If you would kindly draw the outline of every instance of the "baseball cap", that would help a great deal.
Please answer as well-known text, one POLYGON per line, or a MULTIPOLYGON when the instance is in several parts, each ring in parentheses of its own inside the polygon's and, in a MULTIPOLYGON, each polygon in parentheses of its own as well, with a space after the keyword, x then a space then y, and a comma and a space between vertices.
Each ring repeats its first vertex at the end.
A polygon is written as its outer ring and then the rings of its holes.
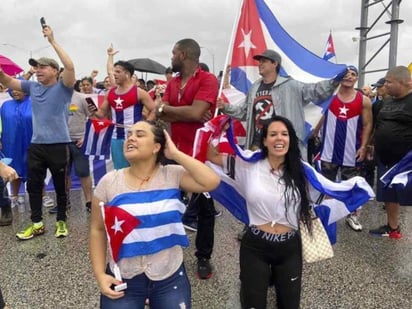
POLYGON ((29 59, 29 64, 34 67, 39 66, 37 65, 50 66, 58 70, 59 70, 59 65, 55 60, 50 58, 43 57, 38 59, 37 60, 32 58, 29 59))
POLYGON ((259 61, 261 58, 265 58, 270 60, 275 61, 279 63, 280 66, 281 62, 281 58, 280 54, 273 50, 267 49, 269 50, 265 50, 261 55, 256 55, 252 58, 259 61))
POLYGON ((371 85, 372 87, 377 88, 378 88, 383 86, 385 82, 385 78, 380 78, 377 82, 371 85))
POLYGON ((347 70, 350 70, 355 72, 357 76, 359 73, 357 67, 356 67, 353 65, 348 65, 347 68, 347 70))

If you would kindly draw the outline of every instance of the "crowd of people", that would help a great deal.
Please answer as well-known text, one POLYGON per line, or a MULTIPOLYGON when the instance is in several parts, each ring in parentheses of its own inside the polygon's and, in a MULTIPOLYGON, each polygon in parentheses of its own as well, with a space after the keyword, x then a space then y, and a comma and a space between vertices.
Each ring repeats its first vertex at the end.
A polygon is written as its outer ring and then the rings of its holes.
MULTIPOLYGON (((60 238, 68 237, 67 210, 70 206, 70 172, 72 165, 81 182, 86 210, 91 212, 90 251, 93 272, 100 288, 102 308, 143 308, 148 301, 152 308, 191 308, 191 289, 184 265, 182 248, 189 245, 185 230, 196 222, 196 239, 197 277, 208 280, 213 274, 212 259, 216 210, 209 192, 219 185, 219 176, 203 163, 192 157, 196 133, 217 109, 234 118, 245 121, 247 134, 245 149, 262 150, 263 158, 253 164, 209 146, 208 159, 233 174, 246 198, 250 223, 240 234, 240 300, 243 308, 267 308, 267 290, 274 284, 278 308, 299 308, 302 282, 302 257, 299 220, 311 228, 311 205, 301 159, 307 158, 304 106, 311 102, 318 104, 332 97, 331 103, 311 135, 320 138, 321 173, 334 182, 364 174, 372 186, 377 185, 377 199, 385 204, 387 223, 368 232, 374 235, 398 239, 402 237, 399 219, 400 194, 394 189, 385 187, 375 179, 375 166, 380 176, 412 150, 412 97, 411 74, 407 67, 400 66, 390 69, 385 76, 370 87, 355 88, 359 73, 356 67, 348 66, 333 78, 315 83, 305 83, 280 75, 282 60, 279 53, 270 49, 254 56, 261 76, 251 87, 244 102, 236 105, 228 104, 218 97, 219 81, 199 60, 201 48, 195 40, 189 38, 180 40, 173 46, 171 66, 165 72, 166 81, 162 84, 137 79, 133 65, 126 61, 113 61, 117 52, 111 44, 108 49, 107 75, 101 83, 96 82, 97 71, 92 71, 91 76, 76 80, 74 63, 56 40, 51 26, 45 26, 42 31, 63 65, 50 58, 29 59, 32 69, 22 78, 11 77, 0 69, 0 83, 10 90, 13 99, 1 107, 3 153, 14 160, 8 166, 0 161, 0 190, 4 193, 7 180, 11 182, 11 199, 2 195, 0 225, 10 225, 12 221, 12 204, 24 203, 19 197, 20 185, 26 181, 32 221, 15 236, 20 240, 28 240, 47 232, 43 222, 44 186, 47 169, 52 174, 57 206, 48 211, 56 214, 55 237, 60 238), (88 118, 110 118, 115 125, 111 142, 111 156, 115 169, 104 175, 93 191, 88 157, 80 150, 84 142, 85 124, 88 118), (104 95, 103 103, 96 107, 86 100, 91 93, 104 95), (17 120, 24 123, 16 127, 9 123, 17 120), (37 81, 29 80, 34 73, 37 81)), ((345 220, 354 231, 361 231, 362 227, 357 212, 349 215, 345 220)), ((228 76, 220 76, 228 87, 228 76)), ((0 293, 0 309, 5 306, 0 293)))

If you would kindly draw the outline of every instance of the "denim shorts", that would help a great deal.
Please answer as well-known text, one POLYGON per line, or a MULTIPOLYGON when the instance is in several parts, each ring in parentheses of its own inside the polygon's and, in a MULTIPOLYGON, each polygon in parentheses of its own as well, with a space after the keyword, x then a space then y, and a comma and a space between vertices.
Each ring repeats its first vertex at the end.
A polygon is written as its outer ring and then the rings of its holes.
MULTIPOLYGON (((183 263, 173 275, 163 280, 157 281, 151 280, 143 273, 136 276, 130 279, 123 279, 127 284, 124 297, 114 300, 102 295, 101 296, 101 308, 104 309, 145 309, 145 300, 149 299, 151 308, 164 308, 177 309, 184 308, 191 309, 191 288, 184 265, 183 263)), ((108 266, 106 271, 108 274, 113 275, 108 266)))
POLYGON ((360 174, 360 168, 356 167, 346 166, 340 166, 336 164, 328 162, 322 161, 321 162, 321 174, 330 180, 335 182, 339 171, 340 169, 340 180, 347 180, 360 174))
POLYGON ((79 148, 74 144, 76 143, 71 143, 69 144, 70 156, 70 167, 74 166, 74 171, 76 176, 79 177, 86 177, 90 176, 90 166, 88 157, 82 152, 81 148, 79 148))

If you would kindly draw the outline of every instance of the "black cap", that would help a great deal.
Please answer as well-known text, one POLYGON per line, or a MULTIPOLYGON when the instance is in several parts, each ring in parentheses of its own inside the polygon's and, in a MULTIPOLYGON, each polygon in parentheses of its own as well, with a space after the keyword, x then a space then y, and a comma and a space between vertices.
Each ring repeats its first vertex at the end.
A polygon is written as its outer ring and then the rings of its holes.
POLYGON ((42 57, 43 58, 36 59, 30 58, 29 60, 29 64, 34 67, 38 66, 39 65, 50 66, 58 70, 59 70, 59 65, 55 60, 50 58, 42 57))
POLYGON ((259 61, 261 58, 265 58, 270 60, 275 61, 280 65, 281 63, 281 58, 280 54, 273 50, 267 49, 269 50, 265 50, 261 55, 256 55, 252 58, 259 61))
POLYGON ((383 86, 385 82, 385 78, 380 78, 377 82, 371 85, 372 87, 377 88, 378 88, 383 86))

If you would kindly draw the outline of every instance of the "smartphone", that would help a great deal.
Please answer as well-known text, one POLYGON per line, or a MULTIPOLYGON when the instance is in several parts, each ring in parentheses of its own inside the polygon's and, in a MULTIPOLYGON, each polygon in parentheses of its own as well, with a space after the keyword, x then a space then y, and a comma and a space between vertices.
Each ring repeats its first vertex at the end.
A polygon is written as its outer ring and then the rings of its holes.
POLYGON ((40 18, 41 27, 44 28, 47 26, 46 23, 45 18, 43 17, 40 18))
POLYGON ((85 99, 88 105, 90 113, 91 112, 96 112, 98 109, 93 100, 91 97, 86 97, 85 99))

